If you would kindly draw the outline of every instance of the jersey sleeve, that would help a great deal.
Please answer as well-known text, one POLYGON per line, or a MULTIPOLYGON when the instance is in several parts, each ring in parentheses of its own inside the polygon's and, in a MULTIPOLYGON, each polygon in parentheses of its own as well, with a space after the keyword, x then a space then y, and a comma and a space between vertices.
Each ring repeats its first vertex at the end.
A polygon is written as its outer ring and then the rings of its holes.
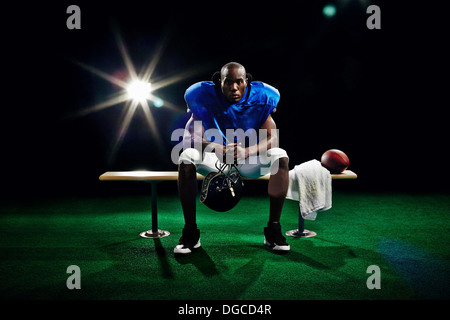
POLYGON ((280 99, 280 95, 279 91, 275 88, 269 85, 264 83, 264 88, 266 99, 266 112, 268 112, 267 116, 276 108, 278 104, 280 99))
POLYGON ((278 90, 275 88, 267 84, 263 83, 263 93, 261 96, 262 101, 264 105, 261 116, 260 122, 260 126, 262 126, 269 116, 277 106, 279 102, 280 98, 280 94, 278 90))
POLYGON ((188 88, 185 93, 184 98, 186 102, 187 106, 187 111, 189 112, 190 111, 195 113, 194 110, 196 110, 198 105, 198 101, 199 92, 201 89, 201 83, 195 83, 188 88))
POLYGON ((192 113, 198 118, 203 120, 207 118, 207 110, 206 106, 208 105, 208 101, 210 100, 209 95, 210 88, 209 87, 209 83, 205 82, 199 82, 190 86, 186 91, 184 96, 187 106, 187 111, 192 113))

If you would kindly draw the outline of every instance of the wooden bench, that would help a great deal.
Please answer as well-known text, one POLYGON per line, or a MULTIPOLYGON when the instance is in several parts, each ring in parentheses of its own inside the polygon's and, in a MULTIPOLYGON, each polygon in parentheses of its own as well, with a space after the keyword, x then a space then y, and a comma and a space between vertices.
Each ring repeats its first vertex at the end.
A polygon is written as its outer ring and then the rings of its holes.
MULTIPOLYGON (((104 181, 145 181, 151 183, 151 198, 152 204, 151 208, 152 218, 152 229, 147 231, 141 232, 139 236, 146 238, 162 238, 170 235, 170 232, 158 229, 157 212, 157 183, 163 181, 176 181, 178 178, 178 171, 155 171, 137 170, 135 171, 108 171, 99 176, 99 180, 104 181)), ((300 213, 299 216, 299 229, 293 230, 286 233, 288 236, 299 237, 310 237, 316 235, 315 233, 304 229, 303 226, 304 221, 300 213)), ((342 173, 338 174, 330 174, 333 180, 357 179, 357 175, 350 170, 346 170, 342 173)), ((270 176, 268 173, 267 175, 257 178, 253 178, 243 177, 244 180, 269 180, 270 176)), ((204 179, 204 175, 197 174, 197 179, 201 180, 204 179)))

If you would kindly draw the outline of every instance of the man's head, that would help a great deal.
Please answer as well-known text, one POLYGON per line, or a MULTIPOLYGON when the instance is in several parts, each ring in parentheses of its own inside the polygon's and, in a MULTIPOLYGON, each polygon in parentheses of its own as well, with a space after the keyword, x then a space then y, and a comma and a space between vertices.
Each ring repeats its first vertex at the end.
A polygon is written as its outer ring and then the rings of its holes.
POLYGON ((240 101, 244 94, 248 83, 245 67, 240 64, 235 62, 231 62, 224 65, 221 70, 220 75, 220 79, 221 89, 223 94, 228 101, 232 103, 236 103, 240 101))

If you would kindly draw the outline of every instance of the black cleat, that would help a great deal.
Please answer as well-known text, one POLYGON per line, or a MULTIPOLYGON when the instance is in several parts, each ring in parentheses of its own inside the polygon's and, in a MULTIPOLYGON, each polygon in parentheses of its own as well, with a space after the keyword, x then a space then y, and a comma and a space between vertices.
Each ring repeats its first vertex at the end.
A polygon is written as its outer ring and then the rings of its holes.
POLYGON ((271 223, 270 226, 264 228, 264 244, 272 248, 272 250, 279 252, 287 252, 291 249, 290 248, 289 244, 287 244, 286 239, 282 234, 281 229, 281 225, 278 223, 271 223))
POLYGON ((201 247, 200 238, 200 233, 199 229, 189 230, 188 231, 185 227, 182 232, 182 237, 180 238, 179 243, 174 249, 174 253, 177 254, 188 254, 192 252, 192 250, 201 247))

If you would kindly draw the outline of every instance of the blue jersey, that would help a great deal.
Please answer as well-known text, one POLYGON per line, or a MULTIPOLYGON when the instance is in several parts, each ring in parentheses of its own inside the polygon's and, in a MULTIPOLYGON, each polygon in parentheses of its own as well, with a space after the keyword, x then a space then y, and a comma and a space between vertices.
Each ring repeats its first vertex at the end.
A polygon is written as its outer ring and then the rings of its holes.
MULTIPOLYGON (((279 91, 275 88, 262 82, 256 81, 252 81, 247 87, 242 99, 236 103, 231 103, 227 101, 222 92, 220 87, 216 87, 212 81, 202 81, 194 84, 187 89, 185 95, 185 100, 190 111, 198 118, 202 121, 205 130, 212 129, 218 129, 222 134, 223 138, 223 143, 242 142, 238 138, 233 141, 226 138, 226 130, 230 129, 234 130, 241 129, 245 132, 254 132, 258 133, 259 130, 278 103, 280 98, 279 91)), ((247 146, 257 143, 258 139, 257 134, 256 137, 247 137, 245 144, 247 146)), ((206 137, 208 141, 213 142, 208 135, 206 137)), ((218 140, 214 142, 220 143, 218 140)))

